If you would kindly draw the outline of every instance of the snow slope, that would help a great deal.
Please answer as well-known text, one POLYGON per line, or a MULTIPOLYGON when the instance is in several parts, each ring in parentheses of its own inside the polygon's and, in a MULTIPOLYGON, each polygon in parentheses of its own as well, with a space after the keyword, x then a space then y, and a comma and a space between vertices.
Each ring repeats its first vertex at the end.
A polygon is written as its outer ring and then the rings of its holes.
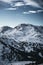
MULTIPOLYGON (((14 59, 13 59, 14 62, 15 60, 18 61, 18 57, 20 57, 20 61, 22 56, 21 56, 21 52, 24 52, 26 54, 26 53, 31 53, 31 52, 37 53, 39 58, 41 57, 41 58, 43 58, 43 53, 42 52, 43 51, 43 26, 35 26, 35 25, 31 25, 31 24, 21 24, 13 28, 6 26, 0 28, 0 56, 3 55, 2 52, 3 51, 3 47, 5 47, 4 53, 6 54, 7 53, 9 55, 9 52, 11 54, 11 51, 12 49, 11 48, 15 49, 15 50, 18 54, 17 56, 15 52, 14 57, 13 57, 14 59), (37 53, 37 51, 39 52, 37 53), (20 52, 19 54, 18 52, 20 52), (7 48, 6 45, 7 45, 7 48), (10 47, 12 47, 10 48, 10 47), (20 55, 18 56, 18 55, 20 55), (39 51, 40 50, 40 51, 39 51)), ((28 56, 28 58, 31 58, 31 56, 28 56)), ((2 59, 0 58, 0 60, 2 59)), ((36 56, 37 57, 37 55, 36 56)), ((11 60, 11 58, 10 59, 11 60)), ((33 53, 32 53, 33 54, 33 53)), ((34 54, 35 55, 35 54, 34 54)), ((25 59, 24 60, 25 60, 25 59)))
MULTIPOLYGON (((4 36, 5 35, 9 38, 14 39, 18 42, 19 42, 22 41, 20 42, 24 41, 26 42, 27 40, 28 43, 31 42, 43 43, 43 26, 36 26, 29 24, 21 24, 17 26, 16 27, 11 29, 4 32, 4 36)), ((6 28, 6 27, 5 26, 5 28, 6 28)))

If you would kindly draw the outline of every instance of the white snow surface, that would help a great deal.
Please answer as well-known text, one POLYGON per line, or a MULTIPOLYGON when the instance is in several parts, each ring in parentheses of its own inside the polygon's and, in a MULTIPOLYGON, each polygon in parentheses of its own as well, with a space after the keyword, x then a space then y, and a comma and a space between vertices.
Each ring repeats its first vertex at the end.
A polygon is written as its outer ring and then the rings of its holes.
MULTIPOLYGON (((33 47, 31 46, 29 46, 30 41, 32 43, 30 44, 35 43, 36 43, 34 46, 36 46, 40 49, 40 47, 36 45, 38 44, 37 43, 40 44, 38 43, 43 44, 43 26, 36 26, 29 24, 21 24, 17 26, 14 28, 9 28, 8 26, 8 30, 7 27, 3 27, 5 28, 1 27, 0 30, 0 39, 5 42, 5 43, 10 45, 14 47, 14 46, 19 49, 21 50, 23 49, 20 49, 22 45, 21 43, 23 42, 27 42, 29 44, 26 44, 22 47, 24 47, 23 50, 25 49, 25 52, 28 52, 33 51, 33 47), (3 30, 4 32, 5 33, 2 32, 3 30), (5 30, 6 28, 7 30, 5 30), (12 43, 13 41, 13 45, 12 43), (20 43, 20 44, 19 45, 19 43, 20 43)), ((1 53, 3 45, 0 44, 0 56, 1 54, 1 53)), ((6 52, 10 52, 8 48, 6 48, 5 52, 6 50, 6 52)), ((43 57, 43 56, 40 51, 39 56, 42 57, 43 57)), ((15 65, 17 63, 14 64, 13 62, 12 65, 15 65)), ((19 62, 18 65, 20 65, 19 62)), ((5 62, 6 62, 6 61, 5 60, 5 62)), ((10 64, 9 63, 9 65, 10 65, 10 64)), ((22 65, 23 65, 23 64, 22 63, 22 65)))
POLYGON ((43 29, 38 29, 38 26, 28 25, 29 24, 25 25, 27 24, 22 24, 20 25, 19 25, 11 30, 6 31, 4 34, 5 35, 9 38, 15 39, 15 40, 19 42, 22 41, 32 42, 43 43, 43 34, 43 29), (42 32, 42 33, 40 33, 41 30, 42 32), (40 31, 39 31, 39 30, 40 30, 40 31))

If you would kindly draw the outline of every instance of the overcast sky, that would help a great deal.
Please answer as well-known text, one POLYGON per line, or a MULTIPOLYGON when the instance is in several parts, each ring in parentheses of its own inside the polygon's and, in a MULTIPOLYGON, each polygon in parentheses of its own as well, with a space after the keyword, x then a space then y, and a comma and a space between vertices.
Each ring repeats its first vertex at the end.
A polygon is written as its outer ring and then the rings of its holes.
POLYGON ((26 23, 36 25, 42 25, 43 27, 43 0, 0 0, 0 27, 3 26, 9 26, 14 27, 19 24, 24 23, 26 23))

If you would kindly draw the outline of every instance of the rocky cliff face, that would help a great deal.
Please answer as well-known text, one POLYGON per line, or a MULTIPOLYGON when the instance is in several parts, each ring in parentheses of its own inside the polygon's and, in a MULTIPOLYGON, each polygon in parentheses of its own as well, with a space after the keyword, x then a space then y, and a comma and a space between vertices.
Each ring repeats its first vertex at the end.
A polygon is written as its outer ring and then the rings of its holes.
POLYGON ((21 24, 19 25, 14 28, 13 28, 6 26, 0 28, 0 60, 4 60, 4 62, 9 61, 20 61, 25 60, 23 61, 28 60, 28 61, 31 60, 39 61, 40 58, 40 63, 43 58, 43 26, 37 26, 29 24, 21 24))

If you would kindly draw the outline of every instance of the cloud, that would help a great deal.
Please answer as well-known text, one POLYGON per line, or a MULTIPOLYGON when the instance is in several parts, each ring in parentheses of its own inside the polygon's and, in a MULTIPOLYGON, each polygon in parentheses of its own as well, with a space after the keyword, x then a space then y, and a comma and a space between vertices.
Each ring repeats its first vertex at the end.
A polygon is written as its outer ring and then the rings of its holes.
POLYGON ((0 9, 10 8, 12 6, 10 4, 2 1, 0 1, 0 9))
POLYGON ((8 3, 12 1, 13 0, 0 0, 0 1, 7 2, 8 2, 8 3))
POLYGON ((29 13, 36 13, 36 11, 29 11, 29 13))
MULTIPOLYGON (((12 4, 15 5, 12 7, 19 6, 24 6, 22 5, 26 6, 29 5, 34 7, 41 8, 40 4, 38 4, 40 3, 35 1, 37 0, 15 0, 17 1, 14 0, 12 4)), ((38 1, 39 1, 40 0, 38 0, 38 1)))
POLYGON ((32 14, 39 13, 43 12, 43 10, 35 10, 37 11, 32 10, 31 11, 23 12, 23 14, 32 14))
POLYGON ((24 5, 23 2, 14 2, 16 3, 11 3, 11 6, 14 7, 19 7, 24 5))
POLYGON ((43 12, 43 10, 37 10, 38 14, 40 12, 43 12))
POLYGON ((40 5, 34 0, 24 0, 25 4, 25 5, 29 5, 40 8, 40 5))
MULTIPOLYGON (((41 4, 42 2, 43 1, 37 0, 39 1, 35 0, 0 0, 2 2, 3 2, 2 4, 1 2, 0 9, 2 5, 2 8, 6 8, 7 10, 7 8, 11 10, 14 10, 15 10, 15 6, 17 8, 18 7, 25 6, 25 8, 28 4, 28 8, 30 6, 37 8, 41 8, 42 10, 43 7, 41 5, 43 5, 43 4, 41 4), (4 3, 6 4, 8 5, 3 5, 4 3), (41 3, 40 3, 40 2, 41 2, 41 3), (13 8, 14 8, 14 9, 13 9, 13 8)), ((30 10, 30 12, 31 12, 31 11, 30 10)))
POLYGON ((17 10, 17 8, 5 8, 5 10, 17 10))
POLYGON ((26 11, 28 12, 23 12, 23 14, 29 14, 36 13, 36 11, 26 11))
POLYGON ((23 6, 24 5, 23 2, 18 2, 14 4, 16 5, 14 6, 23 6))

